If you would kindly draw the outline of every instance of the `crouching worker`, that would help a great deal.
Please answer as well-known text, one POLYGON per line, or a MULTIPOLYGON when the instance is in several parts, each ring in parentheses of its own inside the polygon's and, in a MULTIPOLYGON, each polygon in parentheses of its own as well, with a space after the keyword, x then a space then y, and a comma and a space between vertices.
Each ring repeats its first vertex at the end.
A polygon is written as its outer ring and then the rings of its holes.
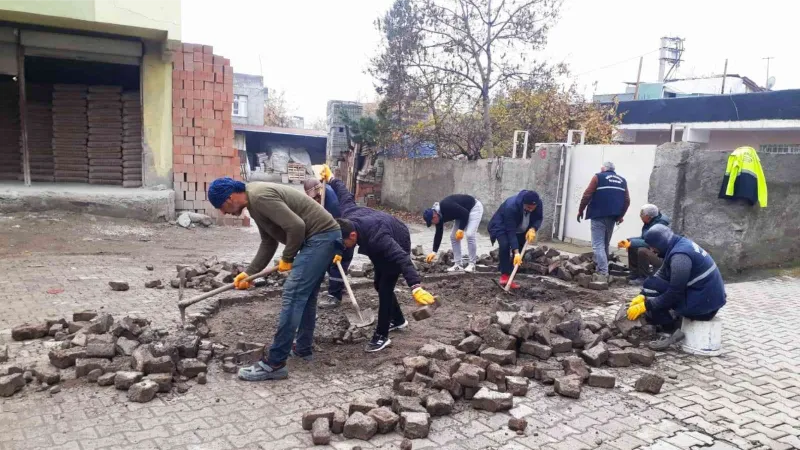
MULTIPOLYGON (((332 263, 328 270, 328 296, 318 304, 320 309, 334 309, 340 306, 344 289, 344 283, 337 264, 332 263)), ((324 205, 325 210, 331 214, 335 220, 341 217, 341 212, 338 198, 331 186, 326 184, 324 187, 325 192, 324 205)), ((322 191, 323 185, 319 180, 313 179, 304 180, 304 189, 307 195, 313 199, 318 203, 322 204, 322 191)), ((342 270, 346 273, 352 261, 353 255, 353 249, 346 249, 341 256, 340 265, 342 266, 342 270)))
POLYGON ((669 218, 659 211, 658 207, 652 204, 644 204, 640 211, 640 218, 643 223, 642 232, 640 237, 633 237, 623 240, 618 243, 618 248, 623 248, 627 250, 628 262, 630 272, 629 279, 629 283, 633 285, 641 285, 645 279, 659 269, 663 261, 659 256, 648 247, 644 240, 644 236, 650 228, 658 224, 669 226, 670 222, 669 218))
POLYGON ((668 227, 658 224, 647 231, 644 237, 646 244, 663 259, 663 264, 654 276, 645 281, 642 292, 631 301, 627 314, 628 320, 635 320, 643 315, 648 323, 655 325, 669 335, 664 338, 650 343, 650 348, 654 350, 663 350, 683 339, 684 335, 680 328, 682 318, 701 321, 712 320, 726 302, 726 295, 721 274, 711 256, 697 244, 689 239, 673 233, 668 227))
POLYGON ((470 273, 474 272, 477 259, 477 230, 483 216, 483 205, 472 196, 464 194, 455 194, 444 198, 423 212, 423 218, 429 228, 432 224, 436 226, 433 244, 433 252, 426 257, 426 262, 431 263, 435 258, 440 246, 444 228, 444 224, 451 221, 455 221, 450 237, 454 258, 454 265, 446 270, 450 272, 463 270, 470 273), (469 257, 468 264, 463 267, 461 241, 465 236, 467 240, 469 257))
MULTIPOLYGON (((499 269, 501 274, 500 285, 505 286, 508 282, 513 267, 522 263, 522 257, 521 250, 526 242, 530 244, 535 240, 536 234, 543 220, 543 206, 539 195, 535 191, 523 190, 516 195, 505 200, 496 211, 489 223, 488 230, 492 246, 496 240, 499 245, 499 269)), ((520 284, 513 282, 511 288, 518 289, 520 284)))
POLYGON ((328 182, 338 196, 343 218, 338 219, 345 248, 351 249, 358 245, 360 254, 366 255, 374 265, 374 285, 379 297, 379 311, 376 329, 371 341, 366 345, 365 352, 378 352, 391 344, 389 332, 405 328, 408 324, 404 317, 394 291, 401 273, 411 290, 414 300, 421 305, 428 305, 434 303, 434 297, 422 288, 421 279, 414 267, 410 255, 411 248, 410 233, 405 224, 389 214, 366 207, 357 206, 354 198, 341 180, 333 179, 329 167, 324 165, 322 173, 323 179, 328 182))
POLYGON ((211 183, 207 197, 214 207, 227 214, 240 215, 246 207, 258 228, 261 239, 259 248, 249 267, 234 279, 236 289, 247 289, 250 285, 244 279, 263 270, 272 258, 280 242, 285 245, 278 267, 279 272, 290 272, 283 287, 282 306, 275 335, 271 346, 259 362, 250 367, 239 369, 239 378, 248 381, 274 380, 288 378, 286 360, 290 354, 310 360, 316 317, 316 306, 319 287, 334 256, 343 250, 340 228, 331 215, 312 199, 291 187, 267 182, 252 182, 246 185, 230 178, 220 178, 211 183), (296 349, 292 344, 297 330, 296 349))

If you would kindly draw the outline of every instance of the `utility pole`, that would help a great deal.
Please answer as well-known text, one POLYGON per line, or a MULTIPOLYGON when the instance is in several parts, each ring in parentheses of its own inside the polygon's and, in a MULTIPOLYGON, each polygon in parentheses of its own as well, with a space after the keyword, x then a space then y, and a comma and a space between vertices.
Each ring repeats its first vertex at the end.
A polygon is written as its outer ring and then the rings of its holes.
POLYGON ((775 58, 773 57, 764 57, 766 58, 761 58, 767 61, 766 74, 766 81, 765 86, 767 89, 768 91, 769 79, 769 72, 770 60, 775 58))
POLYGON ((727 57, 725 61, 724 68, 722 82, 721 94, 725 95, 724 94, 725 87, 727 75, 728 61, 727 57))
POLYGON ((638 100, 639 94, 640 79, 641 75, 643 61, 643 57, 640 57, 640 59, 637 76, 635 90, 634 96, 634 100, 638 100))

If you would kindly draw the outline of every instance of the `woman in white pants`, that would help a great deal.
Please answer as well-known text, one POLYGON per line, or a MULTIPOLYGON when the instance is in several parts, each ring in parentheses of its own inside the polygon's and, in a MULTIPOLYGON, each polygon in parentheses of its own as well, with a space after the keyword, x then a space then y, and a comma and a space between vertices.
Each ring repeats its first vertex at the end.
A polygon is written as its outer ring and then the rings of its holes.
POLYGON ((455 221, 451 235, 451 240, 454 256, 454 265, 448 271, 464 270, 468 272, 473 272, 477 261, 477 230, 483 216, 483 205, 472 196, 463 194, 454 194, 443 199, 424 211, 423 216, 428 227, 436 225, 433 247, 433 252, 426 257, 428 263, 433 261, 439 249, 443 233, 444 224, 451 221, 455 221), (469 257, 468 264, 464 268, 462 258, 461 241, 466 236, 467 240, 469 257))

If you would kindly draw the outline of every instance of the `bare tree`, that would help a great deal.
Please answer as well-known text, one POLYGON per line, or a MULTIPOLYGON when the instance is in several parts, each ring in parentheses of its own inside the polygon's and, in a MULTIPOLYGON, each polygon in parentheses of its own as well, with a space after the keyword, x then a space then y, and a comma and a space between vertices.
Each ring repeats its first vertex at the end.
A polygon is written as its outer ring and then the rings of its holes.
POLYGON ((329 130, 328 124, 326 118, 317 118, 317 119, 313 121, 310 125, 310 129, 328 132, 329 130))
POLYGON ((268 126, 283 127, 291 127, 293 122, 292 123, 291 113, 285 99, 285 92, 270 89, 268 92, 268 96, 265 100, 264 111, 264 125, 268 126))
POLYGON ((544 65, 533 62, 532 53, 546 45, 546 33, 555 22, 563 0, 419 0, 420 27, 418 31, 422 37, 421 50, 423 58, 413 64, 418 68, 452 76, 454 85, 474 94, 482 105, 483 141, 487 157, 493 157, 490 109, 493 89, 508 83, 532 79, 544 65))

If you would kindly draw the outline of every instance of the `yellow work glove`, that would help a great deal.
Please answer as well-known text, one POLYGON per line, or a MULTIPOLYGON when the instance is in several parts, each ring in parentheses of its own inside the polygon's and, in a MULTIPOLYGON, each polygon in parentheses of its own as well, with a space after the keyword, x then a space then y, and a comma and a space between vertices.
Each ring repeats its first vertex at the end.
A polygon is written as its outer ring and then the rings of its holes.
POLYGON ((426 257, 425 261, 428 263, 430 263, 435 259, 436 255, 436 253, 429 253, 426 257))
POLYGON ((246 273, 241 271, 234 279, 234 286, 236 289, 243 290, 250 289, 251 283, 244 280, 250 276, 246 273))
POLYGON ((335 265, 341 263, 342 259, 342 256, 337 254, 338 255, 335 255, 332 261, 333 264, 335 265))
POLYGON ((322 168, 321 171, 321 181, 328 182, 334 177, 330 168, 326 163, 322 168))
POLYGON ((279 262, 278 267, 278 271, 281 272, 287 272, 291 270, 292 268, 292 264, 291 262, 287 262, 282 259, 279 262))
POLYGON ((415 301, 419 304, 424 306, 434 304, 435 300, 431 294, 425 290, 420 287, 418 287, 412 290, 412 295, 415 301))
POLYGON ((622 240, 618 242, 618 248, 622 248, 627 249, 629 248, 631 244, 629 240, 625 239, 627 240, 622 240))
POLYGON ((536 237, 536 231, 532 228, 528 230, 526 234, 526 239, 529 244, 534 242, 534 241, 536 237))
POLYGON ((627 311, 627 316, 628 320, 636 320, 640 316, 646 312, 646 307, 644 301, 634 304, 632 303, 629 307, 627 311))
POLYGON ((644 295, 637 295, 637 296, 633 298, 630 304, 630 306, 631 306, 644 303, 645 299, 644 295))
POLYGON ((521 265, 522 263, 522 255, 518 253, 514 255, 513 264, 516 265, 521 265))
POLYGON ((462 240, 464 236, 464 234, 463 230, 457 230, 455 234, 455 239, 458 241, 462 240))

